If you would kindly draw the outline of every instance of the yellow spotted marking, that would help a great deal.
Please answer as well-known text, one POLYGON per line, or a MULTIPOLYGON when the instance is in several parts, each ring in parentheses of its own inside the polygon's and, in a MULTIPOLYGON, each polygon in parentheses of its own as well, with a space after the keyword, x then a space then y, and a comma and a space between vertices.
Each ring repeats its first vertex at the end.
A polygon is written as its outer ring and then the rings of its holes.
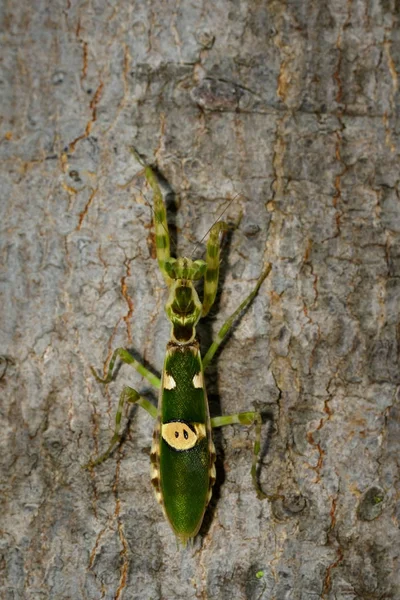
POLYGON ((203 375, 201 371, 199 373, 195 374, 192 381, 194 388, 198 389, 199 388, 204 388, 203 375))
POLYGON ((202 423, 196 423, 195 422, 194 427, 197 433, 199 439, 206 437, 206 425, 202 423))
POLYGON ((214 480, 216 479, 216 473, 215 464, 213 463, 211 468, 210 471, 210 478, 214 480))
POLYGON ((173 448, 180 451, 192 449, 198 441, 206 436, 206 428, 204 424, 200 423, 195 423, 190 427, 186 423, 178 421, 162 424, 161 431, 162 438, 173 448))
POLYGON ((171 390, 176 388, 176 382, 172 376, 165 372, 164 371, 163 382, 163 388, 167 390, 171 390))
POLYGON ((151 483, 152 483, 156 499, 163 508, 163 500, 162 495, 160 489, 160 483, 159 460, 158 462, 159 454, 159 445, 160 425, 160 421, 158 416, 154 429, 150 455, 151 483))
POLYGON ((159 471, 157 467, 153 464, 152 463, 150 468, 151 470, 151 480, 153 480, 157 479, 159 475, 159 471))
POLYGON ((159 490, 154 490, 154 492, 157 502, 161 505, 163 505, 163 500, 161 492, 157 491, 159 490))

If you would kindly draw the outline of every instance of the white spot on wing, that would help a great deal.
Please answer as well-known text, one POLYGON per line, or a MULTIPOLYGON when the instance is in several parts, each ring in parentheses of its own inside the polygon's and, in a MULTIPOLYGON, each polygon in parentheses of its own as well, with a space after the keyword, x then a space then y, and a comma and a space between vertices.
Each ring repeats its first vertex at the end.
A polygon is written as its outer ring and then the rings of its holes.
POLYGON ((173 377, 169 374, 165 372, 164 374, 163 381, 163 385, 164 389, 169 390, 175 389, 176 387, 176 382, 173 377))
POLYGON ((203 388, 204 383, 203 382, 203 376, 201 370, 199 373, 195 374, 192 381, 194 386, 194 388, 198 389, 199 388, 203 388))

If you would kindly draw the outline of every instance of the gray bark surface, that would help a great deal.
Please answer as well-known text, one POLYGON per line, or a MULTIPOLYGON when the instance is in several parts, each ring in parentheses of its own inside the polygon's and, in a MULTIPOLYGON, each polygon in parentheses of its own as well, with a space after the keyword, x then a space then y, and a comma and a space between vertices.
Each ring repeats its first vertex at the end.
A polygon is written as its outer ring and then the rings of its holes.
MULTIPOLYGON (((399 92, 400 37, 399 4, 393 0, 172 2, 37 1, 2 4, 1 241, 1 426, 0 597, 6 600, 73 599, 396 600, 400 599, 399 472, 400 438, 399 382, 400 298, 399 92), (133 145, 164 176, 171 221, 176 226, 179 254, 191 254, 231 197, 229 220, 243 218, 224 249, 218 307, 199 329, 203 348, 250 290, 267 261, 274 265, 256 300, 241 319, 208 373, 208 391, 214 416, 258 407, 266 416, 261 484, 273 500, 258 501, 250 477, 254 428, 227 427, 215 435, 219 455, 217 492, 193 547, 180 549, 153 496, 148 469, 153 420, 142 410, 130 410, 123 443, 106 462, 90 473, 81 467, 105 448, 111 438, 119 393, 128 384, 154 399, 150 385, 125 364, 111 384, 103 387, 91 376, 90 365, 102 370, 115 347, 127 347, 159 374, 170 329, 164 313, 166 290, 156 262, 149 194, 130 149, 133 145)), ((204 242, 195 251, 200 258, 204 242)))

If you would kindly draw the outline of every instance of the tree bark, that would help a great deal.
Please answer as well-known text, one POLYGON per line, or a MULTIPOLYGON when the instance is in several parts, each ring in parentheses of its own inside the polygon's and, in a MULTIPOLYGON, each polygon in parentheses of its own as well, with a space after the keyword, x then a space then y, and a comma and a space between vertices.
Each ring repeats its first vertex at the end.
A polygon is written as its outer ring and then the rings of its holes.
POLYGON ((399 68, 400 52, 399 6, 394 0, 282 1, 148 2, 35 1, 3 4, 1 178, 2 321, 1 328, 1 443, 0 596, 6 599, 107 599, 396 600, 400 597, 399 532, 399 350, 400 328, 399 68), (225 219, 238 223, 223 250, 220 293, 215 311, 198 329, 204 350, 225 320, 251 290, 264 266, 271 261, 272 271, 249 310, 241 318, 208 373, 208 389, 213 416, 258 408, 264 413, 261 483, 270 500, 257 499, 250 476, 254 430, 230 426, 217 433, 218 467, 215 494, 203 526, 192 547, 180 549, 153 496, 148 468, 153 421, 144 411, 132 410, 124 421, 124 441, 106 462, 90 472, 81 467, 105 449, 112 435, 119 393, 127 383, 156 401, 156 395, 137 373, 123 364, 113 382, 104 387, 91 376, 90 365, 102 370, 115 347, 124 346, 159 374, 170 329, 164 311, 166 289, 156 264, 150 193, 131 151, 132 146, 162 174, 172 233, 180 255, 202 257, 205 234, 232 198, 225 219))

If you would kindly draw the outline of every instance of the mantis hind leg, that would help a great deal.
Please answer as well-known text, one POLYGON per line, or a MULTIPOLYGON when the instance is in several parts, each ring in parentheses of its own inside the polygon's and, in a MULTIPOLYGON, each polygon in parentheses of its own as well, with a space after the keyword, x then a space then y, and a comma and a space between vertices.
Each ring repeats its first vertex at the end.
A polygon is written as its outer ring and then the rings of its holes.
POLYGON ((213 428, 236 424, 245 425, 250 425, 255 424, 255 440, 253 448, 253 454, 251 472, 252 481, 258 497, 260 499, 264 499, 268 496, 262 491, 257 475, 257 463, 261 447, 261 433, 262 421, 261 414, 256 411, 252 411, 211 418, 211 425, 213 428))
MULTIPOLYGON (((256 435, 253 450, 253 455, 251 471, 252 480, 258 497, 262 500, 268 496, 261 490, 257 475, 257 463, 261 447, 261 435, 262 419, 260 413, 256 411, 249 411, 226 416, 215 417, 211 419, 211 424, 212 428, 235 424, 248 425, 255 423, 256 435)), ((212 343, 202 361, 204 370, 207 367, 237 318, 244 309, 250 304, 257 294, 261 285, 268 275, 271 269, 271 265, 269 263, 266 268, 260 276, 252 292, 246 297, 233 314, 229 317, 220 330, 217 335, 217 339, 212 343)))
POLYGON ((124 388, 120 396, 115 421, 115 428, 113 436, 107 450, 96 459, 88 462, 83 468, 92 468, 100 464, 106 460, 120 440, 120 427, 123 408, 126 402, 137 404, 143 408, 155 419, 157 415, 157 408, 148 400, 142 396, 135 390, 129 387, 124 387, 124 388))
POLYGON ((271 264, 268 265, 259 278, 253 290, 244 300, 235 311, 227 320, 218 332, 216 340, 213 342, 202 360, 204 370, 208 366, 217 350, 232 327, 236 319, 245 308, 250 304, 257 294, 261 285, 268 275, 271 269, 271 264))

